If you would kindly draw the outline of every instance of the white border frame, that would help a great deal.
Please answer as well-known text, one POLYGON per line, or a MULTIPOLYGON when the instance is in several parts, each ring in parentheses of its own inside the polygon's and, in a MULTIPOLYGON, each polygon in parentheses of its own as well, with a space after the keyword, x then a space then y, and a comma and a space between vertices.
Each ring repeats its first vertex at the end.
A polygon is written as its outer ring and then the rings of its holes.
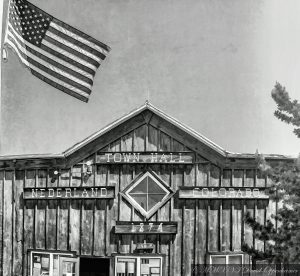
MULTIPOLYGON (((242 261, 241 266, 245 265, 244 264, 244 254, 242 253, 237 253, 231 252, 233 253, 221 254, 223 253, 219 254, 210 254, 209 257, 209 265, 212 265, 212 258, 215 257, 225 257, 225 265, 229 265, 231 264, 228 264, 228 260, 230 256, 240 256, 242 257, 242 261)), ((226 275, 230 276, 227 271, 226 271, 225 275, 228 276, 226 275)), ((242 275, 244 275, 243 269, 242 271, 242 275)), ((211 273, 210 273, 207 275, 211 275, 211 273)))
MULTIPOLYGON (((53 275, 53 255, 58 255, 58 261, 60 258, 60 256, 67 257, 74 257, 74 254, 70 253, 65 253, 57 251, 58 252, 52 251, 48 251, 36 250, 32 250, 34 251, 30 251, 30 276, 33 276, 33 269, 32 260, 33 254, 46 254, 50 255, 50 265, 49 276, 55 276, 57 275, 53 275)), ((60 266, 58 269, 60 273, 60 266)))
POLYGON ((135 259, 136 259, 136 276, 141 276, 140 265, 141 267, 141 260, 142 258, 153 259, 160 259, 161 263, 160 272, 160 276, 163 276, 163 256, 157 255, 159 256, 137 255, 117 255, 115 256, 114 269, 114 276, 117 276, 117 270, 116 272, 117 262, 118 258, 135 259))

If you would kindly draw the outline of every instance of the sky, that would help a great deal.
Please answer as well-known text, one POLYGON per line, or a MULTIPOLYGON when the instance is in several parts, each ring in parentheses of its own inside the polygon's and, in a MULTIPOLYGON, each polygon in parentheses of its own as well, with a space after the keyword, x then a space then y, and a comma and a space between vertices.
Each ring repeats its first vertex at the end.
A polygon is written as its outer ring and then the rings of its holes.
MULTIPOLYGON (((284 85, 292 98, 300 100, 300 0, 251 0, 247 1, 233 0, 100 0, 32 0, 31 2, 47 12, 110 46, 112 49, 108 57, 96 73, 92 94, 88 103, 82 102, 52 87, 36 78, 20 64, 15 54, 8 49, 8 63, 1 62, 1 155, 40 153, 60 153, 95 132, 134 109, 144 104, 147 99, 155 106, 203 135, 220 146, 231 152, 254 153, 257 149, 262 153, 270 153, 296 155, 300 152, 300 140, 292 132, 293 128, 276 119, 273 114, 277 106, 271 97, 271 91, 277 81, 284 85)), ((4 9, 3 18, 4 23, 6 10, 4 9)), ((8 0, 3 0, 6 8, 8 0)))

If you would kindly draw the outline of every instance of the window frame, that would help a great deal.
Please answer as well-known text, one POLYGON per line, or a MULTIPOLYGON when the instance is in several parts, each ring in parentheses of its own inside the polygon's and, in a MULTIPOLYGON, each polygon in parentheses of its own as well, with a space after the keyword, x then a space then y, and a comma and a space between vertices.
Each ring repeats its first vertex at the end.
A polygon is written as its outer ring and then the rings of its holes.
MULTIPOLYGON (((209 253, 208 256, 208 265, 213 265, 212 262, 212 258, 215 257, 225 257, 225 266, 232 265, 234 265, 228 263, 230 255, 231 256, 241 256, 242 260, 241 259, 241 264, 242 268, 244 265, 245 257, 245 253, 243 252, 216 252, 212 253, 209 253)), ((225 275, 230 276, 229 271, 226 271, 225 275)), ((209 275, 214 275, 214 273, 209 272, 208 276, 209 275)), ((243 269, 241 271, 241 275, 244 275, 243 269)))
POLYGON ((136 267, 135 272, 136 270, 136 276, 141 276, 141 259, 160 259, 160 265, 161 263, 160 270, 160 274, 158 275, 163 276, 164 274, 163 270, 164 260, 164 256, 162 255, 124 255, 118 254, 114 256, 114 276, 117 276, 117 264, 118 258, 135 259, 136 261, 136 267))
POLYGON ((145 171, 140 173, 136 178, 132 180, 128 186, 121 192, 120 193, 137 211, 147 219, 148 219, 161 207, 174 195, 174 193, 173 189, 154 172, 149 169, 145 171), (166 194, 162 199, 162 200, 158 202, 148 211, 147 211, 137 203, 129 193, 133 189, 142 181, 147 177, 149 177, 166 192, 166 194))
MULTIPOLYGON (((63 257, 77 257, 76 254, 76 252, 70 251, 66 251, 48 250, 31 249, 29 250, 28 251, 29 256, 30 274, 28 275, 33 276, 33 254, 48 254, 50 258, 49 261, 50 268, 49 272, 49 276, 55 276, 53 273, 53 260, 54 255, 57 255, 58 257, 58 261, 60 260, 60 256, 63 257)), ((60 267, 58 267, 58 272, 60 272, 60 267)))
POLYGON ((228 262, 229 256, 242 256, 242 266, 244 263, 244 254, 242 253, 236 253, 232 252, 234 253, 227 253, 213 254, 209 254, 209 264, 212 264, 212 258, 215 257, 225 257, 226 261, 225 265, 229 265, 228 262))

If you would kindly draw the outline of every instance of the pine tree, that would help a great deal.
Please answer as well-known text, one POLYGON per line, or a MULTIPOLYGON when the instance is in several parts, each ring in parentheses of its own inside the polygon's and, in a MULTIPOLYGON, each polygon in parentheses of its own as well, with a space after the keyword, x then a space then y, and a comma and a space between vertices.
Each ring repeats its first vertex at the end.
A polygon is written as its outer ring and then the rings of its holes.
MULTIPOLYGON (((278 223, 277 227, 269 220, 263 225, 259 224, 255 219, 251 217, 248 212, 245 216, 245 221, 254 231, 256 238, 265 242, 267 249, 263 252, 244 244, 242 249, 252 256, 254 260, 260 259, 267 260, 271 263, 289 263, 291 264, 300 263, 300 156, 293 162, 281 162, 275 166, 267 163, 262 155, 256 153, 257 168, 270 179, 273 184, 270 188, 270 200, 274 200, 281 203, 277 211, 277 215, 273 217, 278 223)), ((285 89, 286 88, 277 83, 272 91, 272 97, 277 105, 277 109, 274 114, 279 119, 296 127, 293 132, 300 138, 300 105, 297 100, 291 100, 288 93, 285 89)))
POLYGON ((274 113, 275 116, 282 121, 288 124, 293 124, 291 125, 295 126, 294 133, 298 136, 296 137, 300 138, 300 102, 299 104, 297 100, 291 100, 288 93, 285 88, 281 84, 277 82, 271 94, 273 98, 277 105, 277 109, 274 113))

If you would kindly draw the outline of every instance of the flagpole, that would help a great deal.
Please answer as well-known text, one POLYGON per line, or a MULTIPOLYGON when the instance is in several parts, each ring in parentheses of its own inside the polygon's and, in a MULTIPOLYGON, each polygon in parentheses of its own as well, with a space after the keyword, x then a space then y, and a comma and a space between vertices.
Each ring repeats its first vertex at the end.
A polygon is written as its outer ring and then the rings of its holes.
MULTIPOLYGON (((7 25, 7 17, 8 13, 9 3, 10 0, 3 0, 2 3, 3 3, 0 8, 0 23, 1 21, 0 28, 0 35, 1 33, 0 39, 1 55, 0 60, 1 58, 0 65, 0 111, 3 110, 2 105, 2 65, 3 61, 2 57, 2 53, 4 38, 7 25), (6 8, 7 6, 7 10, 6 8)), ((4 132, 1 131, 2 129, 2 123, 1 119, 3 116, 3 114, 0 114, 0 130, 0 134, 4 132)), ((0 135, 0 154, 1 152, 1 144, 2 138, 0 135)))

